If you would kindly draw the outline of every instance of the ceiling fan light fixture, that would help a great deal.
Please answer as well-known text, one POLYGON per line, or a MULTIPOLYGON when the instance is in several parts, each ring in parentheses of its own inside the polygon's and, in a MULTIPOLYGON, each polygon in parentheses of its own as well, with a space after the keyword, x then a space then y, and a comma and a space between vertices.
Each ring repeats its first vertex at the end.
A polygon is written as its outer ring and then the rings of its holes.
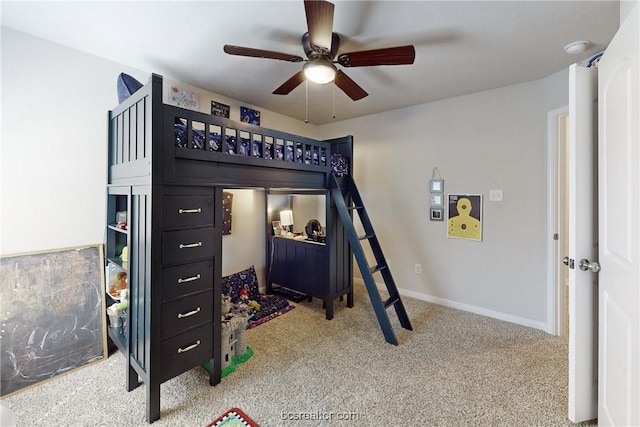
POLYGON ((303 70, 306 77, 311 81, 318 84, 324 84, 334 81, 337 69, 332 62, 324 58, 318 58, 309 61, 303 66, 303 70))

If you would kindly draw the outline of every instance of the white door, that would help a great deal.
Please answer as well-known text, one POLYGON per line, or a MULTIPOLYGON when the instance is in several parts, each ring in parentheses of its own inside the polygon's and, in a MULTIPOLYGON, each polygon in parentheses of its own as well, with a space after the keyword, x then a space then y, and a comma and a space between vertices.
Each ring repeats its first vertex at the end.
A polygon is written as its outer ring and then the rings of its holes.
POLYGON ((640 426, 640 219, 640 106, 640 69, 639 62, 640 40, 640 4, 636 2, 629 16, 622 25, 600 61, 599 68, 599 208, 600 235, 599 261, 603 270, 599 273, 599 396, 598 425, 640 426))
POLYGON ((568 258, 569 276, 569 358, 568 417, 573 422, 595 419, 597 415, 597 281, 598 275, 580 268, 581 260, 595 261, 597 254, 597 220, 594 215, 596 208, 597 181, 595 168, 597 140, 595 122, 597 115, 597 69, 578 66, 574 64, 569 69, 569 131, 568 152, 569 190, 568 210, 569 232, 568 240, 569 248, 568 258))

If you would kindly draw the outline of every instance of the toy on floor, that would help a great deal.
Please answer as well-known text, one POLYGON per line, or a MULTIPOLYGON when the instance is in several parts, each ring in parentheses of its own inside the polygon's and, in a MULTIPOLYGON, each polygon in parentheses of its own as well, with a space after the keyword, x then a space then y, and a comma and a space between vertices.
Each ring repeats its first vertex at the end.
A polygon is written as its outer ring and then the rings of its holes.
MULTIPOLYGON (((249 317, 247 314, 234 312, 232 306, 229 296, 222 295, 222 320, 221 343, 221 377, 224 377, 235 371, 237 365, 246 362, 253 354, 253 350, 246 344, 246 330, 249 317)), ((202 366, 209 371, 209 362, 205 362, 202 366)))
POLYGON ((243 289, 240 291, 240 295, 241 303, 247 305, 251 310, 255 311, 259 311, 261 307, 259 303, 257 301, 249 299, 249 295, 247 289, 243 289))

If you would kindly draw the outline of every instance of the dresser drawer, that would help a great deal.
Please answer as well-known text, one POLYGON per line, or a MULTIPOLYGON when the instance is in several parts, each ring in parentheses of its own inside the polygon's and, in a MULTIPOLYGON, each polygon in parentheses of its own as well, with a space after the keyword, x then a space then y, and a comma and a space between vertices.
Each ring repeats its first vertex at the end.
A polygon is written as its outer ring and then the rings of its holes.
POLYGON ((215 230, 212 228, 203 228, 201 229, 195 229, 176 231, 166 231, 162 233, 162 255, 163 265, 169 265, 214 258, 214 242, 215 230))
POLYGON ((213 272, 214 264, 213 260, 204 261, 180 265, 173 267, 164 268, 162 272, 162 297, 163 301, 168 301, 183 296, 206 290, 213 289, 213 272))
POLYGON ((177 335, 190 328, 209 322, 213 321, 213 292, 206 292, 208 293, 194 295, 163 304, 162 309, 162 338, 165 339, 177 335))
POLYGON ((204 362, 213 358, 213 324, 209 323, 178 336, 162 341, 161 346, 161 374, 163 381, 202 364, 204 362))
POLYGON ((163 229, 172 228, 199 227, 210 225, 214 225, 214 196, 212 195, 165 195, 163 198, 163 229))

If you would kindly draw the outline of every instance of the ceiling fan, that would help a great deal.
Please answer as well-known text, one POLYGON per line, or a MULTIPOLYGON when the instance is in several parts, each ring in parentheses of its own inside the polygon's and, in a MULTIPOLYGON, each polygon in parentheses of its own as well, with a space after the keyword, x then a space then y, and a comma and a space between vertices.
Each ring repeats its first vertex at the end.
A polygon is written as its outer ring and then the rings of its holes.
POLYGON ((252 48, 229 45, 224 45, 224 52, 234 55, 281 60, 291 62, 305 62, 303 68, 275 90, 272 94, 287 95, 307 78, 315 83, 324 84, 332 81, 354 101, 364 98, 369 94, 342 71, 333 64, 339 64, 344 67, 359 67, 385 65, 402 65, 413 64, 415 57, 415 47, 411 45, 338 54, 340 46, 340 36, 333 31, 334 4, 320 0, 304 0, 308 31, 301 37, 302 45, 307 58, 306 60, 300 56, 284 53, 252 48))

